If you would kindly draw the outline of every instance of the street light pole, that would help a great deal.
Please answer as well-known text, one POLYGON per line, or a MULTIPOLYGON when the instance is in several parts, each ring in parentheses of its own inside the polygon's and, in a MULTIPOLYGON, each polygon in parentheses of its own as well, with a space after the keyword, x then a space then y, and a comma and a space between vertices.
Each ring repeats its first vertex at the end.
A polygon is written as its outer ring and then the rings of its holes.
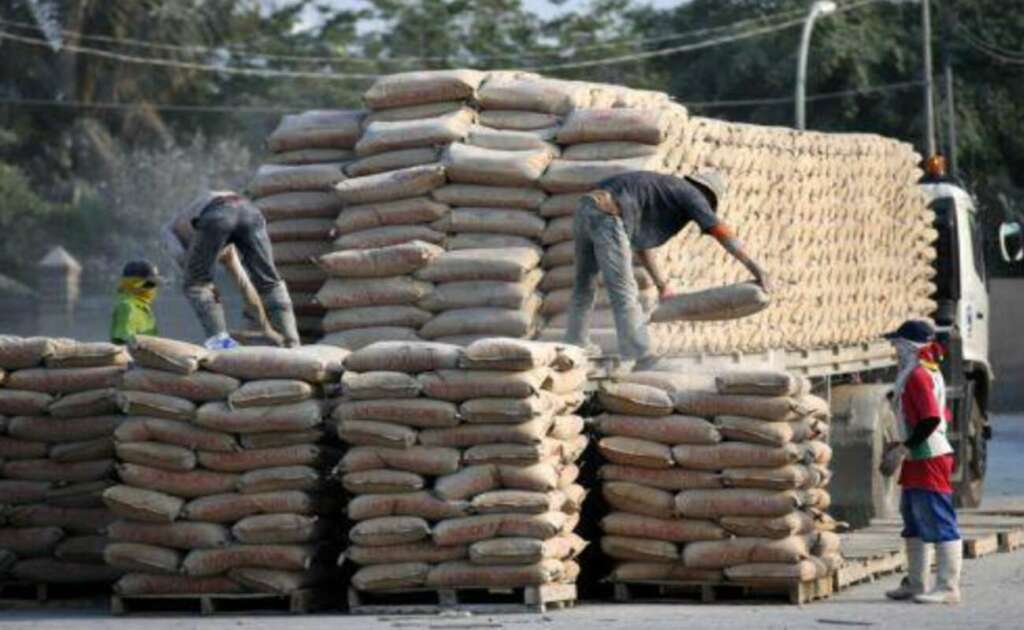
POLYGON ((805 101, 807 60, 812 30, 815 20, 822 15, 827 15, 836 11, 837 7, 835 2, 828 0, 819 0, 813 4, 805 20, 803 29, 798 57, 795 103, 795 125, 797 129, 806 129, 806 105, 805 101))
POLYGON ((936 155, 935 114, 934 110, 932 53, 931 44, 931 28, 930 5, 929 0, 921 0, 921 13, 923 34, 924 88, 925 144, 928 156, 936 155))

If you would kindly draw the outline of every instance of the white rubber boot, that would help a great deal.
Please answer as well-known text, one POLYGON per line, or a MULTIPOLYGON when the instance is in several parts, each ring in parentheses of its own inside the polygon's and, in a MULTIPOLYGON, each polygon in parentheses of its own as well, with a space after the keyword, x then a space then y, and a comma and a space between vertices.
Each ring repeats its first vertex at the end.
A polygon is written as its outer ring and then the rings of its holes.
POLYGON ((937 544, 937 574, 936 587, 926 594, 914 596, 914 601, 924 604, 958 604, 962 600, 959 585, 960 581, 962 564, 963 544, 961 540, 957 540, 937 544))
POLYGON ((906 574, 898 588, 886 592, 886 598, 901 601, 908 600, 928 592, 932 551, 932 545, 925 543, 919 538, 905 538, 905 545, 908 564, 906 574))

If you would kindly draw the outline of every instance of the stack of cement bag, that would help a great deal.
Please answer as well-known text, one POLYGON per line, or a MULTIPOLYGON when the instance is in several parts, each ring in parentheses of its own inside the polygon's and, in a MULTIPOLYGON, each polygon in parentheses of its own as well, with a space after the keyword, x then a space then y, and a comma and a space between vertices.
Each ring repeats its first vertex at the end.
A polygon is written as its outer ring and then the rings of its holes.
POLYGON ((596 418, 597 430, 604 436, 597 447, 607 462, 601 469, 602 493, 612 512, 603 519, 602 551, 617 562, 610 579, 621 582, 659 580, 707 582, 802 581, 830 575, 841 563, 836 525, 823 511, 829 506, 829 494, 823 489, 830 477, 827 466, 832 453, 826 443, 829 416, 826 402, 808 394, 808 381, 780 372, 735 372, 717 376, 640 372, 603 384, 597 396, 606 413, 596 418))
POLYGON ((120 347, 106 343, 81 343, 64 339, 0 337, 0 576, 31 583, 101 583, 114 581, 121 572, 104 565, 103 556, 106 540, 102 535, 113 516, 102 504, 101 493, 113 483, 114 463, 113 433, 119 421, 116 392, 129 357, 120 347))
POLYGON ((314 110, 284 117, 278 127, 268 138, 268 147, 272 152, 269 163, 261 167, 250 185, 250 193, 268 221, 268 231, 273 244, 274 260, 291 291, 301 336, 307 339, 320 338, 323 308, 313 299, 326 278, 312 261, 318 256, 331 250, 334 236, 334 220, 343 205, 331 189, 345 178, 343 168, 354 159, 354 147, 360 136, 363 112, 342 110, 314 110))
POLYGON ((322 384, 338 378, 345 351, 311 345, 300 349, 242 348, 211 353, 190 344, 152 337, 137 337, 130 349, 136 366, 126 373, 118 402, 127 416, 115 434, 120 484, 107 490, 102 498, 119 519, 110 525, 106 562, 127 573, 114 587, 122 595, 171 594, 213 594, 247 592, 287 594, 329 578, 325 560, 334 540, 329 501, 325 501, 325 472, 338 460, 324 425, 325 406, 322 384))
POLYGON ((574 559, 585 545, 574 533, 585 491, 575 483, 579 471, 575 464, 587 444, 582 419, 573 414, 583 401, 582 387, 586 377, 585 359, 578 348, 503 338, 477 340, 466 348, 433 342, 381 342, 354 352, 348 359, 342 385, 344 399, 334 411, 340 438, 350 446, 336 471, 344 486, 354 497, 348 502, 348 516, 353 523, 345 558, 360 567, 351 580, 356 589, 366 591, 420 588, 510 588, 555 583, 574 583, 579 569, 574 559))

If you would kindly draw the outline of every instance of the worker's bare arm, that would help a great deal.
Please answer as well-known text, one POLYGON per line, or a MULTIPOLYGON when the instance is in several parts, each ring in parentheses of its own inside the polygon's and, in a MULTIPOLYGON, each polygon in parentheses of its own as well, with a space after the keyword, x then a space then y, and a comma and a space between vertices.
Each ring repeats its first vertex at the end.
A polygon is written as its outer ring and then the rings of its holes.
POLYGON ((725 223, 720 223, 707 232, 718 241, 721 246, 750 271, 759 285, 767 291, 771 291, 771 284, 766 273, 762 267, 748 256, 742 243, 725 223))
POLYGON ((667 277, 654 256, 654 249, 638 250, 638 256, 643 266, 651 275, 657 289, 661 298, 669 297, 672 293, 669 286, 667 277))

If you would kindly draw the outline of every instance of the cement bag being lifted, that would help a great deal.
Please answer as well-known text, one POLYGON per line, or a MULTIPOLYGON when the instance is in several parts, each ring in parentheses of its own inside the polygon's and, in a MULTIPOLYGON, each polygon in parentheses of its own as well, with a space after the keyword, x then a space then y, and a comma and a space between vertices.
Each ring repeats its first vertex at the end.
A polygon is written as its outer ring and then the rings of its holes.
POLYGON ((660 302, 651 317, 651 322, 692 321, 716 321, 736 319, 755 314, 767 308, 770 303, 769 295, 759 286, 749 283, 741 283, 722 287, 718 287, 690 293, 676 295, 660 302))
POLYGON ((418 71, 394 74, 378 78, 363 97, 367 105, 374 109, 383 109, 409 106, 448 101, 464 100, 473 97, 486 74, 480 71, 465 69, 450 70, 418 71))

